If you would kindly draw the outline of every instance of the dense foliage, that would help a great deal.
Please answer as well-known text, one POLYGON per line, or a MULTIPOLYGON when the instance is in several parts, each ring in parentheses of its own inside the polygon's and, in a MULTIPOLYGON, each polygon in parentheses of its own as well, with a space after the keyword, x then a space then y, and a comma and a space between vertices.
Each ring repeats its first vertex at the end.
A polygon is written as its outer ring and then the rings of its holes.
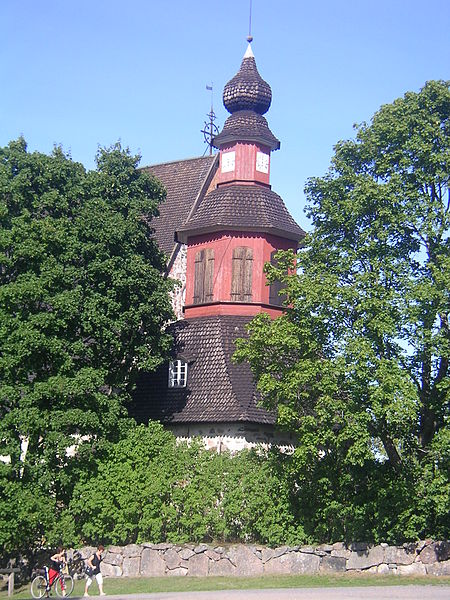
POLYGON ((0 463, 0 546, 6 550, 35 543, 43 536, 47 537, 61 510, 71 499, 74 484, 88 467, 93 454, 107 440, 118 439, 126 422, 124 409, 135 374, 139 368, 152 369, 163 360, 171 339, 163 331, 164 325, 172 316, 169 294, 173 284, 164 277, 165 260, 150 234, 150 222, 165 194, 161 185, 137 168, 138 159, 117 145, 108 150, 98 150, 97 170, 88 172, 56 148, 51 156, 27 152, 25 141, 21 139, 0 150, 0 453, 10 461, 0 463), (67 451, 74 446, 79 447, 76 456, 67 451))
POLYGON ((280 471, 282 458, 277 453, 261 454, 246 451, 234 457, 227 453, 218 454, 208 451, 198 444, 177 444, 174 437, 157 423, 150 423, 148 427, 142 425, 128 431, 127 435, 96 463, 95 475, 85 473, 75 488, 73 498, 64 521, 74 525, 65 531, 71 535, 68 542, 97 541, 118 544, 147 541, 157 543, 163 541, 178 543, 216 540, 223 542, 240 540, 273 544, 295 543, 305 539, 303 531, 296 523, 290 500, 292 494, 289 482, 280 471))
POLYGON ((267 406, 278 410, 279 422, 299 435, 299 445, 294 455, 293 475, 298 487, 298 509, 307 532, 322 540, 355 539, 398 541, 426 536, 446 537, 449 533, 450 483, 449 378, 450 238, 449 182, 450 164, 450 90, 447 82, 428 82, 419 93, 411 93, 380 109, 370 123, 358 126, 356 139, 337 144, 328 175, 310 180, 306 189, 313 229, 298 257, 298 271, 292 273, 293 256, 285 255, 280 268, 268 267, 269 276, 285 282, 289 309, 284 317, 273 322, 264 314, 251 323, 249 341, 241 343, 237 358, 249 360, 267 406))

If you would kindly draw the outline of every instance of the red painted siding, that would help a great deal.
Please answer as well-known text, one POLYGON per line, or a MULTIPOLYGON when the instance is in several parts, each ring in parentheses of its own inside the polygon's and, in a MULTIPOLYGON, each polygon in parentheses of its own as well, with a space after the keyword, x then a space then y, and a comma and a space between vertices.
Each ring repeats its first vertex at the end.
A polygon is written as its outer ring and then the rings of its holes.
POLYGON ((211 304, 185 306, 185 318, 191 318, 208 316, 225 315, 254 316, 262 312, 268 313, 271 318, 276 318, 281 316, 284 310, 280 307, 269 306, 265 304, 249 303, 213 303, 211 304))
POLYGON ((222 183, 240 182, 257 182, 269 185, 270 177, 270 152, 269 148, 253 143, 236 142, 225 146, 221 150, 220 157, 220 161, 217 178, 218 186, 222 183), (222 172, 222 166, 223 154, 227 154, 230 152, 235 152, 234 168, 232 171, 222 172), (259 152, 268 156, 268 172, 265 173, 256 169, 257 152, 259 152))
POLYGON ((285 250, 296 247, 295 242, 265 234, 255 234, 229 231, 225 231, 217 234, 207 234, 190 238, 187 253, 186 304, 185 317, 216 314, 232 314, 253 315, 264 310, 279 316, 280 309, 275 308, 268 310, 269 304, 269 288, 266 284, 266 277, 263 271, 264 264, 270 261, 271 252, 275 250, 285 250), (252 303, 231 303, 231 290, 233 250, 241 246, 251 248, 253 253, 252 286, 252 303), (201 307, 197 305, 193 306, 195 263, 195 257, 199 250, 213 249, 214 254, 213 295, 212 303, 201 307))

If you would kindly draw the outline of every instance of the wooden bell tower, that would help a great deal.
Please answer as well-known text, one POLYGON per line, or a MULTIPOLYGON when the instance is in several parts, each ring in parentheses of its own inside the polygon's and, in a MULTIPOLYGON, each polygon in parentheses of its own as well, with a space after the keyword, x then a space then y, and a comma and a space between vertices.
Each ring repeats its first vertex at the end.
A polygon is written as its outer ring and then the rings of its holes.
POLYGON ((218 315, 232 315, 253 316, 260 312, 267 312, 274 318, 282 313, 280 297, 268 286, 263 270, 264 264, 271 261, 278 250, 296 249, 303 232, 290 215, 280 197, 270 189, 270 160, 272 151, 279 149, 280 143, 270 130, 264 116, 271 104, 271 88, 259 75, 250 42, 239 71, 225 86, 223 94, 224 106, 230 113, 221 133, 214 138, 213 145, 220 150, 219 169, 214 181, 214 189, 208 193, 195 212, 177 232, 177 240, 187 244, 187 264, 185 318, 191 318, 218 315))

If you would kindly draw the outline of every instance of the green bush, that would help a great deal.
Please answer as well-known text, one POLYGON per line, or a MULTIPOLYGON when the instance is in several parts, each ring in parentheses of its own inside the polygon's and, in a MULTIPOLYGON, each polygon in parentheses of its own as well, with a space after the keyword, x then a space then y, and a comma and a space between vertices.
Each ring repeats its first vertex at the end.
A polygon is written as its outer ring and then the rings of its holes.
POLYGON ((112 446, 104 458, 98 460, 95 474, 86 473, 76 486, 69 510, 75 523, 76 543, 93 543, 99 540, 108 543, 119 544, 168 541, 176 543, 210 541, 247 541, 271 544, 294 543, 304 540, 303 528, 296 523, 291 506, 290 489, 276 471, 282 459, 247 450, 233 457, 228 453, 217 454, 206 450, 198 443, 177 445, 175 438, 158 424, 151 422, 148 427, 141 425, 130 430, 125 438, 112 446))

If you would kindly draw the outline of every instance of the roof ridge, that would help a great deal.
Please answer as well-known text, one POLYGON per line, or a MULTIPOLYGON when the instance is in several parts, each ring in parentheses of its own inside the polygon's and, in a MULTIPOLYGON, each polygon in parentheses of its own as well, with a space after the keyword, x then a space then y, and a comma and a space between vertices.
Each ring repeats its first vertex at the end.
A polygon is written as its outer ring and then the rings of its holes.
POLYGON ((168 165, 182 162, 186 162, 195 160, 204 159, 209 159, 214 158, 217 156, 215 155, 208 155, 204 156, 200 156, 181 159, 168 161, 160 163, 155 163, 147 165, 139 168, 141 169, 145 169, 154 167, 159 166, 168 165))

